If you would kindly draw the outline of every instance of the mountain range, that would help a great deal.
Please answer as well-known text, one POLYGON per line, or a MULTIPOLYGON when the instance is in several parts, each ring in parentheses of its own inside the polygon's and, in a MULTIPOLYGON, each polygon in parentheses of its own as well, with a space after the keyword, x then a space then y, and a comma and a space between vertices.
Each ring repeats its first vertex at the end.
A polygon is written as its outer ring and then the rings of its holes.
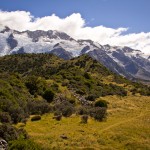
POLYGON ((150 81, 150 56, 146 55, 139 50, 135 50, 129 47, 124 46, 124 47, 117 46, 103 45, 100 44, 91 40, 76 40, 71 37, 65 33, 53 30, 45 31, 40 30, 32 31, 24 31, 22 32, 10 29, 9 27, 0 28, 0 56, 8 55, 12 54, 35 53, 51 53, 57 55, 57 56, 66 60, 86 54, 97 60, 112 71, 116 73, 126 77, 130 79, 139 79, 143 80, 150 81))

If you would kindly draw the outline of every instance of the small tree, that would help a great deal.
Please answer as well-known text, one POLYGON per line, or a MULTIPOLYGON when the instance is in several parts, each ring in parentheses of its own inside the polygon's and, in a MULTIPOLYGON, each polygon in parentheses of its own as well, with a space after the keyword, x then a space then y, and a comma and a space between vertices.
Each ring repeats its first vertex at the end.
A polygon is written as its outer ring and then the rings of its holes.
POLYGON ((50 89, 48 89, 44 92, 43 97, 43 98, 47 100, 47 102, 51 103, 52 102, 54 97, 54 92, 50 89))
POLYGON ((95 102, 94 106, 97 107, 103 107, 107 108, 108 107, 107 104, 108 102, 104 100, 99 100, 95 102))

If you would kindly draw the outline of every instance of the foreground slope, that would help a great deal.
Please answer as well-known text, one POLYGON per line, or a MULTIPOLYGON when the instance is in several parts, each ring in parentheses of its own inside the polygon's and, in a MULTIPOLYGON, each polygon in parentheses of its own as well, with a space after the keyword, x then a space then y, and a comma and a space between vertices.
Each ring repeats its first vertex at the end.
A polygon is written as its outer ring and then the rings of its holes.
POLYGON ((71 149, 69 150, 78 149, 85 149, 100 150, 98 149, 104 150, 108 149, 115 150, 117 149, 122 150, 134 150, 132 149, 146 150, 150 149, 150 145, 149 142, 150 138, 149 127, 150 113, 149 109, 150 105, 149 97, 139 96, 129 96, 124 98, 120 98, 116 96, 108 96, 103 98, 109 102, 108 115, 108 119, 104 122, 97 122, 91 118, 88 120, 88 124, 80 124, 80 117, 74 115, 70 118, 64 118, 59 122, 53 119, 52 120, 53 116, 48 114, 43 116, 41 121, 35 122, 28 121, 25 128, 33 140, 39 144, 43 146, 44 149, 71 149), (67 136, 67 139, 61 139, 61 135, 67 136))

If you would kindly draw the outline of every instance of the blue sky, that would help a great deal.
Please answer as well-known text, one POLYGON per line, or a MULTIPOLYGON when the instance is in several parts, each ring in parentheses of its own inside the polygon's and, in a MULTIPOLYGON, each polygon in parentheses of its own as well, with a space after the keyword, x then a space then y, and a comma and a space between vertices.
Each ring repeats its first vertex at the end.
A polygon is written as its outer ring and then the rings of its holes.
POLYGON ((36 17, 41 17, 53 14, 54 13, 60 17, 65 17, 73 13, 80 13, 82 16, 86 21, 87 26, 95 26, 102 25, 108 27, 116 28, 121 27, 127 27, 129 28, 128 32, 149 32, 150 30, 150 21, 149 17, 150 11, 150 0, 0 0, 0 9, 3 11, 8 11, 23 10, 31 12, 31 14, 35 16, 36 17))
POLYGON ((94 41, 98 42, 103 45, 108 44, 118 46, 128 46, 135 49, 140 50, 146 54, 150 55, 150 5, 150 0, 0 0, 0 29, 2 29, 5 25, 13 29, 21 31, 30 30, 57 30, 66 33, 75 39, 90 39, 94 41))

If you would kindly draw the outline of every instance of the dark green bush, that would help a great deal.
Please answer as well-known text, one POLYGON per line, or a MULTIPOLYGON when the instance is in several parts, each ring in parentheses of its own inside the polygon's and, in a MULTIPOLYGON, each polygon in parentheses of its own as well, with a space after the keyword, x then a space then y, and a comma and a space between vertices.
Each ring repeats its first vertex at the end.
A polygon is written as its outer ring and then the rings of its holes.
POLYGON ((41 120, 41 116, 40 115, 36 115, 32 117, 31 120, 32 121, 37 121, 41 120))
POLYGON ((61 111, 57 110, 54 112, 54 116, 62 115, 61 111))
POLYGON ((41 115, 52 111, 52 108, 46 100, 42 101, 38 101, 32 100, 33 101, 29 101, 27 105, 27 107, 29 111, 30 114, 35 115, 33 114, 37 114, 41 115))
POLYGON ((74 106, 70 103, 68 101, 64 101, 66 102, 63 102, 55 104, 54 109, 56 112, 60 112, 64 117, 68 117, 72 115, 74 111, 74 106))
POLYGON ((0 122, 3 123, 11 123, 11 118, 8 112, 0 112, 0 122))
POLYGON ((69 106, 67 106, 63 108, 62 111, 62 115, 65 117, 70 117, 73 113, 73 107, 69 106))
POLYGON ((26 131, 22 129, 18 129, 13 126, 9 124, 4 123, 6 124, 1 124, 0 127, 0 137, 8 142, 11 141, 19 139, 19 138, 26 139, 28 138, 27 132, 26 131))
POLYGON ((25 118, 27 114, 26 115, 24 111, 21 107, 17 106, 19 107, 13 105, 13 107, 12 105, 9 109, 9 111, 11 118, 11 119, 13 122, 13 123, 17 124, 15 123, 21 122, 21 120, 25 118))
POLYGON ((51 103, 53 100, 55 94, 54 93, 51 89, 47 89, 45 92, 44 91, 43 98, 47 100, 48 103, 51 103))
POLYGON ((98 121, 102 121, 106 118, 107 114, 107 110, 106 112, 107 109, 104 107, 100 108, 102 107, 94 107, 96 108, 91 108, 89 111, 90 116, 94 118, 94 119, 98 121))
POLYGON ((80 108, 77 108, 76 112, 79 116, 80 115, 88 114, 88 111, 86 107, 82 106, 78 107, 80 108))
POLYGON ((108 102, 104 100, 99 100, 95 102, 94 106, 97 107, 106 107, 107 109, 108 105, 107 107, 108 102))
POLYGON ((7 142, 10 141, 15 140, 19 138, 19 135, 16 128, 9 124, 3 124, 1 125, 0 126, 0 137, 7 141, 7 142))
POLYGON ((33 76, 29 76, 26 80, 27 80, 25 84, 28 89, 29 89, 29 91, 32 95, 37 94, 42 95, 42 94, 46 87, 46 83, 44 79, 40 77, 33 76))

